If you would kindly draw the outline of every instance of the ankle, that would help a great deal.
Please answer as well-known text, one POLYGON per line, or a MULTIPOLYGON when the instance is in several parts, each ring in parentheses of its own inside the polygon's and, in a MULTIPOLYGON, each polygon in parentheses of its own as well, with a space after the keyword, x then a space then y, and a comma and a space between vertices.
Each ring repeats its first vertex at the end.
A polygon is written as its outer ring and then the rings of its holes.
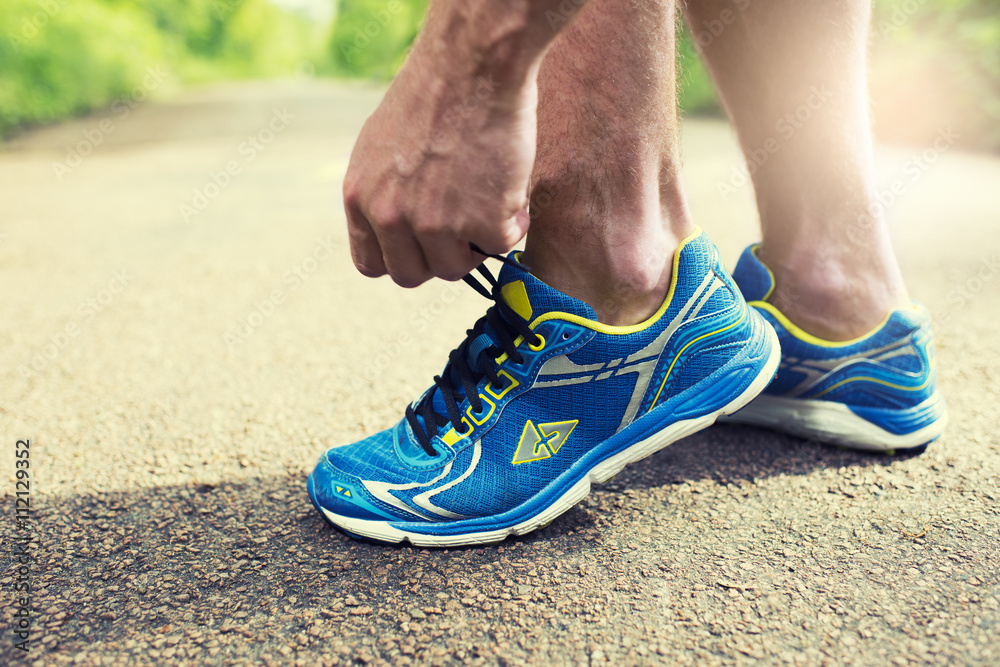
POLYGON ((689 223, 676 231, 660 223, 655 230, 648 229, 622 240, 614 241, 597 238, 576 238, 569 243, 530 233, 522 259, 535 276, 550 286, 591 306, 599 322, 619 326, 633 325, 646 320, 658 310, 666 296, 671 280, 674 254, 680 242, 692 230, 689 223))
POLYGON ((875 328, 894 310, 911 304, 893 255, 859 253, 839 257, 827 250, 806 254, 799 252, 787 256, 777 255, 763 246, 757 255, 771 270, 775 278, 775 288, 767 300, 804 331, 825 340, 841 342, 862 336, 875 328))
POLYGON ((657 311, 666 295, 671 276, 673 250, 653 253, 640 257, 619 250, 613 255, 590 252, 587 260, 581 260, 578 250, 570 254, 542 252, 536 246, 534 254, 526 250, 523 259, 535 276, 550 286, 589 305, 594 309, 597 320, 605 324, 625 326, 641 322, 657 311))
POLYGON ((599 322, 626 327, 644 321, 660 309, 669 287, 674 253, 680 242, 693 231, 672 153, 652 157, 637 152, 630 163, 618 165, 619 173, 610 175, 598 167, 574 163, 556 165, 547 171, 537 166, 530 198, 530 224, 523 260, 537 277, 550 286, 591 306, 599 322))

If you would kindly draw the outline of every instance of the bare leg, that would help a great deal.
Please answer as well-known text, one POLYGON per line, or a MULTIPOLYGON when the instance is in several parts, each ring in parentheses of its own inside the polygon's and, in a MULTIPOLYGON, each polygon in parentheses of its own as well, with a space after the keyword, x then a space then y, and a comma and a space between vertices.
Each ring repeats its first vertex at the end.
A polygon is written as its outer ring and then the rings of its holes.
POLYGON ((760 256, 776 275, 776 289, 770 300, 794 322, 812 334, 831 340, 847 340, 872 330, 890 310, 910 304, 882 216, 873 213, 874 191, 872 149, 865 71, 871 0, 773 0, 765 3, 746 0, 689 0, 686 11, 693 33, 703 35, 699 42, 746 154, 756 153, 757 168, 753 176, 763 235, 760 256))
POLYGON ((523 259, 538 277, 550 285, 593 306, 601 322, 630 325, 648 317, 661 305, 668 287, 674 249, 693 230, 677 178, 678 167, 674 56, 675 9, 673 0, 593 0, 559 36, 542 62, 539 78, 538 147, 531 182, 531 221, 523 259))

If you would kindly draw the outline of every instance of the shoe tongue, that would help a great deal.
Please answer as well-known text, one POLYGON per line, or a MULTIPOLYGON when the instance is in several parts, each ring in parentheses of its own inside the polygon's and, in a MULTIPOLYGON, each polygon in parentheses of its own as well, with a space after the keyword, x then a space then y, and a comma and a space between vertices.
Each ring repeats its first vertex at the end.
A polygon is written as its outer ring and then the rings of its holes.
POLYGON ((501 295, 505 302, 517 313, 530 323, 541 314, 555 311, 573 314, 591 320, 597 319, 595 313, 590 306, 547 285, 531 274, 528 268, 516 262, 521 252, 515 251, 508 255, 508 259, 516 263, 520 268, 505 263, 501 269, 498 280, 501 286, 501 295))
MULTIPOLYGON (((507 256, 515 265, 504 263, 498 277, 502 299, 516 313, 529 323, 543 313, 556 311, 574 314, 587 319, 595 319, 595 313, 590 306, 550 287, 533 276, 528 268, 516 262, 520 252, 514 251, 507 256)), ((493 328, 487 323, 483 332, 470 344, 468 360, 471 367, 476 368, 476 362, 482 350, 494 344, 497 339, 493 328)))
MULTIPOLYGON (((497 281, 501 287, 501 297, 514 311, 529 323, 543 313, 556 311, 573 314, 591 320, 597 319, 595 313, 589 305, 550 287, 529 273, 528 268, 517 263, 519 251, 512 251, 507 258, 518 264, 515 266, 505 263, 502 267, 497 281)), ((471 367, 477 368, 476 361, 482 350, 497 343, 496 334, 488 322, 479 336, 471 342, 468 348, 468 360, 471 367)), ((447 414, 440 391, 435 391, 433 401, 433 408, 440 414, 447 414)), ((452 378, 455 388, 464 396, 464 389, 457 376, 452 378)))

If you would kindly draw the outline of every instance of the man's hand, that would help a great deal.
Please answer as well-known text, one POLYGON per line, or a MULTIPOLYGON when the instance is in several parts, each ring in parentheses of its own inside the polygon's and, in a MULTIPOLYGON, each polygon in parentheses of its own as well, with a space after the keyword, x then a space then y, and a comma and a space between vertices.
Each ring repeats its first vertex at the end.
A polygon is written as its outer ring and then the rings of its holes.
POLYGON ((398 284, 411 288, 435 276, 453 281, 465 275, 484 259, 469 249, 469 241, 490 253, 502 253, 512 248, 527 232, 527 188, 535 150, 535 104, 530 93, 501 90, 502 84, 484 75, 445 82, 434 72, 426 72, 415 56, 398 75, 379 108, 367 121, 354 148, 343 188, 354 262, 363 275, 377 276, 389 273, 398 284))
MULTIPOLYGON (((344 183, 344 199, 354 263, 360 272, 373 278, 387 273, 401 286, 413 287, 435 276, 454 281, 467 274, 484 259, 468 247, 470 242, 490 253, 508 252, 528 231, 527 197, 536 139, 537 72, 545 47, 558 32, 543 15, 552 0, 438 0, 432 4, 422 36, 375 113, 366 122, 354 148, 344 183)), ((586 0, 570 0, 573 11, 586 0)))

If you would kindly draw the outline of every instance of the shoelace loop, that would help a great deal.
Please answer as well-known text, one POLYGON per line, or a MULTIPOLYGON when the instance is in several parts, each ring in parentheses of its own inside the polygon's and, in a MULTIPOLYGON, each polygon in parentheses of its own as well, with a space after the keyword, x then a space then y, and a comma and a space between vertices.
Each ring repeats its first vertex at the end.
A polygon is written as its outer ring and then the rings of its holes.
MULTIPOLYGON (((459 407, 463 399, 468 399, 473 412, 479 414, 483 412, 483 403, 476 388, 484 376, 495 391, 501 391, 507 386, 500 374, 496 360, 504 354, 515 364, 523 363, 524 359, 517 348, 517 338, 528 341, 530 346, 540 347, 544 340, 532 331, 528 322, 513 310, 501 297, 499 281, 481 263, 476 270, 487 280, 485 285, 471 273, 463 277, 464 281, 480 294, 494 303, 467 333, 467 338, 449 354, 449 362, 441 376, 434 376, 434 384, 416 406, 407 406, 405 416, 422 448, 430 457, 438 454, 430 442, 440 428, 450 423, 462 436, 471 430, 471 424, 462 427, 463 417, 459 407), (446 412, 443 416, 434 409, 435 392, 440 392, 446 412), (493 336, 485 333, 488 324, 493 336)), ((526 267, 504 256, 487 254, 471 243, 470 248, 482 255, 496 259, 518 270, 528 272, 526 267)))

